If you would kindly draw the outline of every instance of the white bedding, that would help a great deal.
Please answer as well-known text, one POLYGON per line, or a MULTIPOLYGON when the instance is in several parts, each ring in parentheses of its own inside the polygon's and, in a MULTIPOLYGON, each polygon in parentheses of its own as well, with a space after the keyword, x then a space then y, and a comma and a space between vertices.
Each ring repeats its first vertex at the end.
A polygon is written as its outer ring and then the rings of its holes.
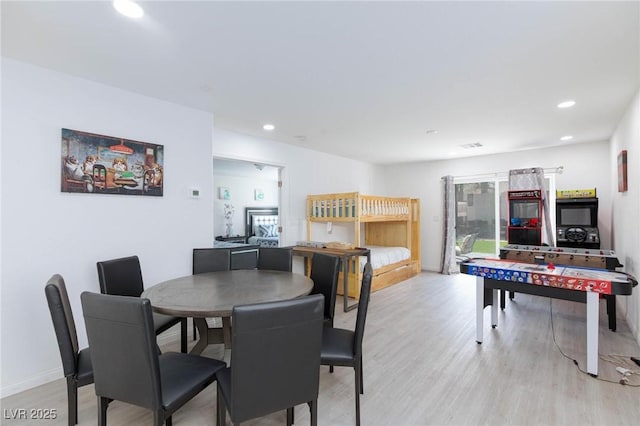
POLYGON ((248 238, 248 243, 251 244, 258 245, 262 247, 278 247, 278 243, 279 237, 262 237, 252 236, 248 238))
MULTIPOLYGON (((396 247, 374 246, 366 246, 371 252, 371 263, 374 270, 381 267, 404 260, 410 259, 411 255, 410 250, 404 247, 396 247)), ((360 257, 360 269, 363 270, 367 260, 367 257, 360 257)))

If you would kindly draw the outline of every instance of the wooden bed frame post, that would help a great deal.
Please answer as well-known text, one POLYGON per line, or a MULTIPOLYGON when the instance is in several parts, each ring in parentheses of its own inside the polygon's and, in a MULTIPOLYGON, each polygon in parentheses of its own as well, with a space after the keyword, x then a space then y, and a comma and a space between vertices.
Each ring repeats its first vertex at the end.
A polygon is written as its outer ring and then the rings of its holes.
POLYGON ((410 240, 412 244, 410 248, 411 252, 411 258, 415 266, 415 272, 416 274, 421 272, 421 263, 420 224, 421 216, 420 199, 411 199, 411 233, 410 240))

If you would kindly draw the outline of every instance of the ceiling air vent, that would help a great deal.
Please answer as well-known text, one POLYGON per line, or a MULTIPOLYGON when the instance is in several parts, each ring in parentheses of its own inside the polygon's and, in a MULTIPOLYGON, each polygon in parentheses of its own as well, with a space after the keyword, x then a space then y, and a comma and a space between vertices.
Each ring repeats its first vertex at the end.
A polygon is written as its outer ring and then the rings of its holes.
POLYGON ((475 143, 473 143, 463 144, 459 146, 465 149, 469 149, 478 148, 483 146, 481 143, 477 142, 475 143))

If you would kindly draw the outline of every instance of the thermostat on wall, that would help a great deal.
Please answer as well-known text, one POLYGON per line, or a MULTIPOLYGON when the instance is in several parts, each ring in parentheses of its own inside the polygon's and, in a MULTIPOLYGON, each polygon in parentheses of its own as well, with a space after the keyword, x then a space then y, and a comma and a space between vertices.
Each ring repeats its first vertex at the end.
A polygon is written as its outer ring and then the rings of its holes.
POLYGON ((197 188, 190 188, 189 191, 189 195, 191 198, 198 199, 200 198, 200 190, 197 188))

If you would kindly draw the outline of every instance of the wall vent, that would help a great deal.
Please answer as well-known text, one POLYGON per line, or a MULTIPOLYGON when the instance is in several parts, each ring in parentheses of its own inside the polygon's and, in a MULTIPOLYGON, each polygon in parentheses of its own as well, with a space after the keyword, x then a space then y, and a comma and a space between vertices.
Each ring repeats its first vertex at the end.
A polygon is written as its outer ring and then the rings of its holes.
POLYGON ((463 144, 459 146, 465 149, 469 149, 478 148, 483 146, 481 143, 477 142, 475 143, 473 143, 463 144))

